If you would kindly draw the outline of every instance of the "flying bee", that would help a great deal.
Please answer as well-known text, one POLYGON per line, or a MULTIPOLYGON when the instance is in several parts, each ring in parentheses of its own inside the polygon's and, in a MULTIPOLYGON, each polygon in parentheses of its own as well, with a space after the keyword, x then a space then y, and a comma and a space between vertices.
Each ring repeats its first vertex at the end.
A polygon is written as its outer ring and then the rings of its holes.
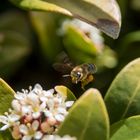
POLYGON ((72 83, 78 84, 77 83, 81 82, 81 88, 84 89, 84 88, 88 83, 92 82, 94 78, 93 75, 95 72, 96 74, 97 69, 95 64, 87 63, 82 64, 80 65, 74 66, 69 59, 68 56, 64 56, 66 57, 63 59, 64 64, 60 63, 56 63, 52 66, 58 71, 63 72, 65 71, 65 73, 69 71, 69 73, 62 76, 64 77, 68 77, 70 76, 72 80, 72 83))

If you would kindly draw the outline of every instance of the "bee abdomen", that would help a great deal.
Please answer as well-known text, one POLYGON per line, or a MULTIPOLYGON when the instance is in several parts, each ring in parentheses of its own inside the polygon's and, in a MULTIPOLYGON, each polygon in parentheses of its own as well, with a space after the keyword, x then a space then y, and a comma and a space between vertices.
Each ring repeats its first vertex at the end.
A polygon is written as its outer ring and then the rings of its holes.
POLYGON ((88 64, 88 71, 93 74, 94 73, 98 70, 97 69, 95 65, 93 64, 88 63, 87 66, 88 64))

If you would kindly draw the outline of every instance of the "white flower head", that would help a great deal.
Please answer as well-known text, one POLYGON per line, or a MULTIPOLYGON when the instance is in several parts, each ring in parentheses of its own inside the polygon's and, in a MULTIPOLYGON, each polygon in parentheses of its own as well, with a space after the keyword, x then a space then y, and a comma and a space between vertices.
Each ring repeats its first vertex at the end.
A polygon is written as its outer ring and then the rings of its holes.
POLYGON ((77 140, 76 137, 72 137, 68 135, 66 135, 62 137, 61 137, 57 135, 47 135, 43 137, 42 140, 77 140))
MULTIPOLYGON (((72 107, 73 101, 66 101, 66 97, 61 96, 61 94, 57 93, 54 89, 46 90, 48 91, 42 89, 41 85, 37 84, 33 87, 35 88, 30 87, 29 90, 26 90, 22 89, 22 92, 17 92, 17 93, 11 104, 13 109, 9 109, 9 114, 8 112, 4 115, 0 115, 0 123, 2 123, 5 125, 0 128, 1 131, 7 130, 5 129, 10 128, 12 133, 13 138, 18 139, 24 140, 39 139, 41 140, 45 135, 49 135, 54 134, 57 130, 59 125, 63 122, 65 118, 68 113, 68 108, 72 107)), ((69 140, 74 140, 72 139, 71 139, 69 140)))

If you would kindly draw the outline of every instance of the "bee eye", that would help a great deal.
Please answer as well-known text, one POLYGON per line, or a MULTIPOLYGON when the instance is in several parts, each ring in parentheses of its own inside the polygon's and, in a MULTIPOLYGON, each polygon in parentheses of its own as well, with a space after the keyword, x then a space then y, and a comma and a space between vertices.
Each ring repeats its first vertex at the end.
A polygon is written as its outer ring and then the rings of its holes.
POLYGON ((79 79, 81 77, 81 73, 79 72, 77 72, 77 78, 79 79))

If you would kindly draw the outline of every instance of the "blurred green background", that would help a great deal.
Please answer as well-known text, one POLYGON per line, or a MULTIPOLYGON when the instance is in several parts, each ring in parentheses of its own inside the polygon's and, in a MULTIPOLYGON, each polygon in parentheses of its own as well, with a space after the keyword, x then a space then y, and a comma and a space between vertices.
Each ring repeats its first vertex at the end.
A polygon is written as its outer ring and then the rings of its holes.
POLYGON ((26 11, 16 7, 7 0, 4 0, 0 6, 0 77, 6 81, 12 86, 14 90, 19 90, 22 88, 26 88, 30 85, 34 85, 35 83, 39 83, 47 89, 52 88, 56 85, 62 84, 68 87, 78 96, 84 91, 80 88, 80 84, 76 85, 72 83, 70 78, 63 78, 62 73, 55 70, 52 66, 57 61, 57 57, 61 52, 65 52, 76 65, 81 64, 86 62, 95 63, 98 69, 97 73, 94 75, 95 79, 94 81, 86 86, 86 89, 93 87, 98 88, 104 96, 110 84, 116 75, 127 63, 136 58, 140 56, 140 0, 118 0, 121 9, 122 15, 122 26, 119 38, 115 40, 103 34, 102 35, 103 43, 101 40, 101 45, 96 45, 96 38, 92 40, 91 35, 92 33, 90 33, 81 28, 81 29, 78 28, 70 21, 73 20, 63 15, 54 13, 46 12, 32 12, 26 11))

